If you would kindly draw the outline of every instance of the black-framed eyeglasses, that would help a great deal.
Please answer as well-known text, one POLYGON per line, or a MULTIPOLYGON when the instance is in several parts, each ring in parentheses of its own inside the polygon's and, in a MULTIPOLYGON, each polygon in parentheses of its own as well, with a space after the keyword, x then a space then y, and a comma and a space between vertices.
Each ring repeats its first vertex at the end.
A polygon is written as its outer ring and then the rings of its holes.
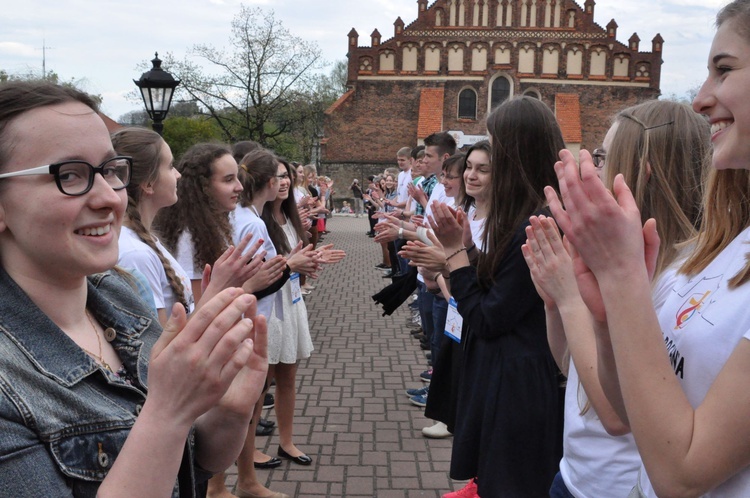
POLYGON ((606 160, 606 156, 607 154, 605 150, 601 149, 595 149, 592 154, 593 163, 596 169, 602 169, 606 160))
POLYGON ((290 178, 290 175, 287 173, 283 173, 285 174, 275 175, 279 180, 288 179, 290 178))
POLYGON ((21 176, 52 174, 60 192, 66 195, 73 196, 83 195, 90 191, 93 185, 96 173, 100 173, 110 187, 114 190, 120 190, 127 187, 130 181, 132 168, 132 158, 127 156, 117 156, 105 161, 96 167, 85 161, 77 160, 71 160, 9 173, 0 174, 0 179, 21 176))

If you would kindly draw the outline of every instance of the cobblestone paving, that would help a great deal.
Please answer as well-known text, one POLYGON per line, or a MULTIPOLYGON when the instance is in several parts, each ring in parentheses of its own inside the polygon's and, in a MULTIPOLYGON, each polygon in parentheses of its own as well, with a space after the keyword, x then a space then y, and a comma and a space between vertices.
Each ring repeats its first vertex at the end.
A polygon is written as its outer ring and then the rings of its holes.
MULTIPOLYGON (((295 445, 314 459, 311 467, 302 467, 285 460, 281 466, 272 470, 258 470, 258 476, 271 489, 299 498, 346 497, 408 498, 415 497, 440 498, 443 493, 462 487, 463 483, 450 481, 448 474, 452 439, 428 440, 421 435, 421 428, 433 424, 423 416, 423 409, 412 406, 404 392, 406 388, 423 386, 417 376, 427 367, 424 355, 406 327, 408 312, 405 305, 389 317, 383 317, 370 296, 389 283, 373 266, 380 261, 380 247, 364 234, 368 228, 367 219, 350 216, 337 216, 328 220, 330 232, 322 243, 333 243, 348 254, 344 261, 325 270, 314 284, 318 287, 306 299, 310 317, 310 326, 315 350, 308 360, 301 362, 298 372, 298 390, 295 420, 295 445)), ((276 454, 278 436, 275 432, 271 437, 257 437, 257 447, 271 456, 276 454)), ((227 473, 227 485, 233 485, 236 480, 236 468, 227 473)), ((262 416, 276 419, 272 409, 262 416)))

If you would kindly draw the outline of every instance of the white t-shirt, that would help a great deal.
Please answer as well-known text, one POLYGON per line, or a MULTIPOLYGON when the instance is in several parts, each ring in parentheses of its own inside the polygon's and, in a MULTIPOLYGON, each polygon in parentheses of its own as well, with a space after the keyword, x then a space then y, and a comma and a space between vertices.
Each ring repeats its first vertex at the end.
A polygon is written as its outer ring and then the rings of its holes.
MULTIPOLYGON (((565 396, 565 410, 563 443, 564 455, 560 463, 560 473, 570 493, 579 498, 595 498, 607 496, 627 498, 636 482, 641 462, 632 433, 621 436, 611 436, 607 432, 592 406, 584 414, 580 414, 588 399, 579 380, 574 362, 571 358, 565 396)), ((676 280, 677 264, 663 271, 652 292, 652 300, 658 314, 676 280)))
MULTIPOLYGON (((702 403, 710 387, 734 350, 743 339, 750 340, 750 285, 746 284, 734 289, 728 289, 728 281, 745 266, 750 239, 750 227, 741 233, 698 275, 691 277, 679 274, 658 315, 666 347, 665 353, 669 356, 673 368, 690 404, 696 408, 702 403)), ((703 496, 713 498, 730 498, 750 496, 750 468, 749 466, 703 496)), ((656 495, 642 467, 639 484, 645 495, 651 497, 656 495)))
POLYGON ((480 252, 484 252, 483 238, 485 222, 486 218, 475 219, 476 213, 476 206, 471 206, 467 214, 469 220, 473 243, 476 244, 477 248, 480 252))
MULTIPOLYGON (((119 251, 118 266, 137 269, 147 280, 154 296, 154 302, 157 309, 165 309, 168 316, 171 312, 172 308, 177 300, 167 278, 166 273, 159 257, 146 243, 142 241, 132 229, 123 225, 119 238, 119 251)), ((188 304, 188 313, 192 312, 195 306, 190 279, 180 264, 176 261, 165 247, 154 237, 155 243, 158 249, 169 262, 182 284, 185 299, 188 304)))
POLYGON ((408 190, 408 186, 411 182, 411 170, 406 171, 400 171, 398 175, 398 179, 397 194, 398 192, 397 201, 400 203, 406 202, 409 197, 408 190))
MULTIPOLYGON (((230 221, 232 225, 233 239, 235 246, 249 233, 253 233, 253 238, 250 243, 251 245, 260 238, 264 240, 263 248, 267 253, 264 259, 269 260, 278 254, 272 242, 265 223, 260 217, 254 207, 243 207, 238 205, 230 216, 230 221)), ((280 299, 282 298, 281 293, 278 292, 264 297, 258 301, 258 313, 270 318, 274 306, 274 302, 279 301, 276 307, 277 313, 283 313, 280 299)), ((282 319, 283 315, 278 318, 282 319)))
POLYGON ((202 278, 203 269, 195 267, 194 258, 194 248, 191 235, 188 230, 184 230, 181 234, 178 240, 176 253, 174 256, 177 261, 184 270, 188 278, 192 280, 201 280, 202 278))

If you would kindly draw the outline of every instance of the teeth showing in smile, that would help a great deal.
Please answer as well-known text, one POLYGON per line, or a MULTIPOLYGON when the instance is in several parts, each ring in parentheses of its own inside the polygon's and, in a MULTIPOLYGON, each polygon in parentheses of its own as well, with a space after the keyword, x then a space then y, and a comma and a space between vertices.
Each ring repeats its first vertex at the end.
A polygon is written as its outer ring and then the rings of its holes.
POLYGON ((104 235, 110 232, 111 228, 110 224, 100 227, 85 228, 81 229, 75 231, 76 234, 87 236, 99 236, 104 235))
POLYGON ((722 130, 731 125, 731 121, 718 121, 720 122, 716 122, 711 125, 711 134, 717 133, 717 132, 722 130))

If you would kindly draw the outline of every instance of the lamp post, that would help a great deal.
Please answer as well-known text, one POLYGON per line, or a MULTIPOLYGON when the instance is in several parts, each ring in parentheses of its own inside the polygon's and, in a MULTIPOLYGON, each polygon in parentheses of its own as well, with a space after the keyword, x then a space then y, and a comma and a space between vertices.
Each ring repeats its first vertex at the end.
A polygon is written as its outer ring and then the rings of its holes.
POLYGON ((140 90, 148 115, 153 121, 152 129, 161 135, 163 130, 163 121, 168 113, 174 91, 180 81, 175 79, 171 74, 160 67, 162 62, 158 57, 158 53, 155 53, 155 57, 152 61, 153 67, 149 71, 142 74, 139 80, 133 80, 140 90))

